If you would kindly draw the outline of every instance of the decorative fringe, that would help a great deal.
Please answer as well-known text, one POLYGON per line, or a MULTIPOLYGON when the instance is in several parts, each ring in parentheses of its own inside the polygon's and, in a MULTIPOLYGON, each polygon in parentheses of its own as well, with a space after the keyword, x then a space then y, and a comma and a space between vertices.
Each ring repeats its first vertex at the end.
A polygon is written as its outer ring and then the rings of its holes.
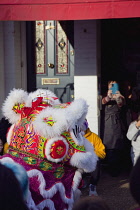
MULTIPOLYGON (((75 128, 75 124, 77 124, 80 126, 82 125, 85 119, 85 115, 87 114, 88 106, 86 103, 87 102, 83 99, 77 99, 68 106, 67 108, 63 109, 62 108, 56 109, 52 107, 48 107, 42 111, 40 113, 36 118, 33 124, 35 131, 40 135, 45 137, 46 138, 50 138, 58 136, 63 132, 66 131, 71 131, 75 128), (52 118, 54 122, 52 126, 44 122, 44 118, 48 118, 50 117, 52 118)), ((74 138, 76 144, 82 145, 82 137, 79 136, 79 140, 74 138)))
POLYGON ((13 109, 13 107, 17 104, 24 104, 28 97, 27 91, 26 93, 24 90, 18 89, 13 89, 9 94, 4 103, 2 107, 2 110, 3 114, 8 121, 12 124, 16 122, 20 119, 20 114, 15 113, 13 109))
POLYGON ((95 170, 96 168, 96 166, 98 158, 94 152, 94 150, 91 154, 91 152, 80 153, 76 153, 72 156, 70 160, 70 164, 75 167, 83 169, 85 172, 89 173, 95 170))
POLYGON ((58 136, 60 136, 61 133, 68 130, 68 125, 65 117, 64 110, 65 109, 54 109, 51 107, 47 107, 37 115, 35 121, 33 123, 34 128, 37 133, 46 138, 50 138, 58 136), (48 118, 51 117, 54 122, 54 124, 52 126, 44 122, 44 118, 48 118))
POLYGON ((53 201, 49 199, 45 199, 45 200, 41 202, 41 203, 37 205, 37 209, 40 210, 42 210, 46 207, 50 209, 48 210, 56 210, 54 204, 54 202, 53 201))
POLYGON ((79 169, 77 169, 74 176, 73 181, 73 187, 72 187, 74 191, 78 188, 80 183, 82 179, 82 176, 83 170, 79 169))
POLYGON ((49 90, 41 89, 37 89, 36 91, 29 93, 29 94, 28 98, 26 102, 26 106, 31 107, 33 99, 37 98, 38 97, 44 97, 44 100, 48 102, 48 104, 52 105, 56 105, 61 103, 55 94, 49 90))
POLYGON ((47 199, 42 204, 42 202, 38 205, 40 205, 40 210, 42 205, 43 207, 44 205, 44 203, 49 207, 49 205, 52 205, 52 203, 50 203, 49 200, 50 199, 58 192, 60 193, 60 196, 63 202, 69 205, 70 208, 68 209, 71 209, 74 201, 73 194, 73 188, 71 191, 71 198, 67 198, 65 194, 65 189, 64 185, 60 182, 58 182, 49 189, 47 190, 45 190, 46 184, 44 178, 42 174, 39 170, 35 169, 32 170, 28 171, 27 173, 29 178, 33 177, 35 177, 33 176, 38 177, 38 180, 40 184, 39 188, 40 194, 44 197, 42 198, 47 199), (48 201, 49 202, 49 203, 48 205, 48 201))
POLYGON ((74 128, 76 123, 77 124, 80 126, 82 125, 84 121, 88 110, 88 106, 85 100, 83 99, 78 99, 74 101, 70 104, 70 105, 66 110, 66 118, 68 122, 69 130, 75 129, 74 128))

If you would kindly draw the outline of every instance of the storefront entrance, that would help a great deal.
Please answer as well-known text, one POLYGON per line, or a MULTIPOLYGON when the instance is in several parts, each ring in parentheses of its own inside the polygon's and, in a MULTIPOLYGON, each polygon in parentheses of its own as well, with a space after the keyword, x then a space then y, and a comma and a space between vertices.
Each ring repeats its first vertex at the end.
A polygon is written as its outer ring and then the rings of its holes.
POLYGON ((104 94, 104 89, 106 92, 106 85, 108 80, 113 79, 117 80, 121 83, 122 91, 124 91, 123 89, 125 81, 129 81, 135 86, 140 89, 140 18, 129 18, 127 19, 118 19, 102 20, 101 23, 101 70, 102 94, 104 94))

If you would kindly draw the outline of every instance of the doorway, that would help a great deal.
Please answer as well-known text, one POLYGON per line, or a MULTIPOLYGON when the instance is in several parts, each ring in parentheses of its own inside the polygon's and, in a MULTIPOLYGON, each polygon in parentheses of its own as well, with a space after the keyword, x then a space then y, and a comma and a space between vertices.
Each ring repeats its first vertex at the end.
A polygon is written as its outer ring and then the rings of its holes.
POLYGON ((35 32, 36 38, 35 36, 36 56, 36 76, 37 88, 43 88, 48 89, 55 93, 58 97, 62 103, 73 101, 74 97, 74 26, 73 21, 55 21, 36 21, 35 32))
MULTIPOLYGON (((137 116, 140 110, 139 106, 140 102, 140 18, 130 18, 126 19, 119 19, 101 20, 101 93, 102 97, 106 96, 108 88, 107 84, 109 80, 115 80, 119 82, 119 89, 121 93, 126 99, 126 106, 124 106, 121 113, 122 119, 125 123, 126 131, 131 121, 133 121, 135 116, 137 116), (133 99, 135 106, 130 106, 128 100, 130 95, 135 95, 135 101, 133 97, 133 99), (130 110, 133 114, 126 113, 130 110), (128 89, 129 84, 132 89, 128 89), (126 115, 129 114, 129 116, 126 115)), ((102 108, 101 115, 101 133, 100 135, 103 139, 103 134, 104 126, 103 122, 104 116, 104 111, 102 108)))
POLYGON ((132 82, 132 84, 138 88, 140 88, 140 18, 129 18, 127 19, 117 19, 101 20, 101 73, 102 77, 101 81, 102 85, 102 96, 104 93, 104 89, 106 92, 107 88, 107 81, 113 79, 118 80, 122 88, 121 90, 124 94, 123 85, 124 87, 124 81, 128 81, 132 82))

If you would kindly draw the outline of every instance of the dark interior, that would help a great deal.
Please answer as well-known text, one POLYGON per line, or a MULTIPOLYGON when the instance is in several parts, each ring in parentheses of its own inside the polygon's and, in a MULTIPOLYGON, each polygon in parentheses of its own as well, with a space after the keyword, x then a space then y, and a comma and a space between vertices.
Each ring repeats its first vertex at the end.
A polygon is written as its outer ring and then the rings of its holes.
POLYGON ((103 94, 106 89, 107 85, 107 81, 112 80, 117 80, 120 84, 122 91, 124 91, 124 86, 126 82, 126 81, 130 81, 133 85, 139 87, 140 81, 140 18, 129 18, 127 19, 117 19, 101 20, 101 80, 102 86, 101 90, 103 94))

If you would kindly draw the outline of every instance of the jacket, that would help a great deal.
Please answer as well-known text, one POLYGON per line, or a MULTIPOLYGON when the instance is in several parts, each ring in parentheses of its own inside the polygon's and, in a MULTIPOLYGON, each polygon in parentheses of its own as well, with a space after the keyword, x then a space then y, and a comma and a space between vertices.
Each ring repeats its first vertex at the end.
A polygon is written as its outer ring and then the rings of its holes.
POLYGON ((102 141, 98 135, 92 132, 90 132, 92 131, 88 128, 85 133, 84 137, 89 140, 91 144, 92 144, 95 150, 94 150, 96 154, 99 158, 104 159, 106 155, 105 151, 105 147, 103 143, 102 142, 102 141))
POLYGON ((137 127, 136 129, 136 121, 133 121, 130 125, 127 132, 127 137, 130 141, 131 139, 131 143, 132 145, 134 150, 136 151, 140 151, 140 131, 137 127))

